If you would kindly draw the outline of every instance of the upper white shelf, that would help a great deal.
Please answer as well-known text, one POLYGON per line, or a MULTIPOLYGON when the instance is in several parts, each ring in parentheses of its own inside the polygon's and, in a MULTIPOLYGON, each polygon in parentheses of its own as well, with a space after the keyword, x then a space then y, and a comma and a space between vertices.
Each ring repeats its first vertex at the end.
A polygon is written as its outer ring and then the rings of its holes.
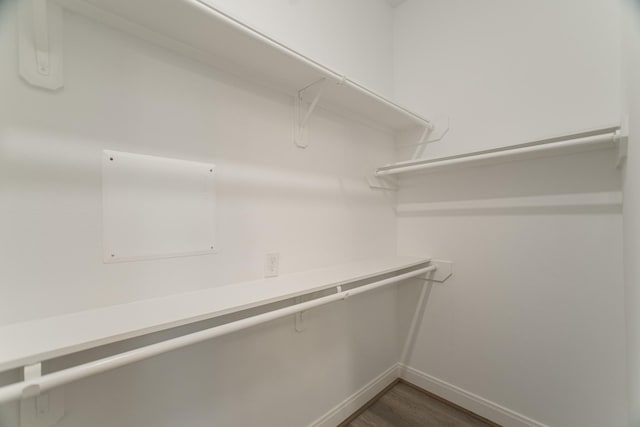
POLYGON ((431 126, 427 119, 402 107, 323 65, 293 50, 281 43, 234 18, 202 0, 60 0, 64 7, 186 54, 198 58, 236 75, 276 88, 292 95, 311 84, 324 78, 328 80, 320 104, 337 111, 355 114, 368 121, 396 130, 419 126, 431 126))
POLYGON ((424 266, 429 262, 430 258, 388 257, 349 263, 328 268, 298 273, 267 279, 263 279, 153 299, 134 302, 3 326, 0 330, 0 371, 21 367, 95 347, 224 315, 318 291, 383 275, 424 266))

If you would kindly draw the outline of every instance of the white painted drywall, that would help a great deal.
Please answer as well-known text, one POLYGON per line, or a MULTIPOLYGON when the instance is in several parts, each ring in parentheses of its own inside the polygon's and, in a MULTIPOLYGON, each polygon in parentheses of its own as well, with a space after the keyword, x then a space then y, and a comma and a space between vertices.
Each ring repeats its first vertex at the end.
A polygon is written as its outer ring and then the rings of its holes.
POLYGON ((212 4, 282 42, 302 54, 318 61, 356 81, 388 97, 392 96, 393 76, 392 50, 393 46, 393 9, 386 0, 260 0, 207 0, 212 4))
MULTIPOLYGON (((282 274, 362 257, 393 253, 397 244, 392 200, 367 189, 363 175, 393 158, 390 137, 323 111, 313 118, 309 150, 293 148, 290 99, 211 70, 72 14, 66 16, 65 43, 66 88, 58 94, 31 88, 16 76, 15 0, 0 2, 0 94, 11 102, 0 102, 0 147, 2 323, 229 283, 262 275, 264 252, 280 251, 282 274), (219 255, 115 265, 101 264, 100 151, 105 148, 213 162, 219 165, 219 255)), ((551 426, 622 425, 625 418, 624 326, 622 286, 622 217, 618 210, 559 209, 530 212, 451 212, 444 216, 401 217, 397 222, 399 252, 433 254, 456 262, 453 280, 433 289, 410 364, 417 369, 551 426)), ((451 139, 430 147, 428 154, 465 151, 612 123, 620 113, 617 6, 600 2, 540 2, 524 5, 422 1, 413 0, 396 9, 396 85, 398 97, 421 111, 449 114, 452 119, 451 139)), ((297 335, 289 318, 77 382, 67 387, 67 414, 62 427, 130 425, 306 425, 398 360, 399 334, 415 299, 396 310, 393 289, 313 311, 309 329, 297 335)), ((321 2, 326 8, 318 15, 310 2, 280 2, 266 13, 267 3, 218 2, 232 12, 306 53, 384 92, 388 82, 385 12, 376 3, 365 21, 360 10, 334 15, 337 3, 321 2), (348 37, 351 31, 370 35, 348 37)), ((409 180, 399 196, 401 203, 585 193, 620 189, 619 174, 612 166, 615 153, 594 153, 429 176, 423 180, 409 180)), ((15 404, 0 410, 0 425, 14 425, 17 417, 15 404)), ((414 286, 399 292, 403 301, 417 290, 414 286)))
MULTIPOLYGON (((398 221, 398 251, 407 254, 425 252, 455 261, 455 274, 445 285, 434 285, 409 365, 418 370, 546 425, 567 427, 621 425, 626 421, 624 310, 622 250, 622 222, 620 208, 580 208, 559 206, 552 208, 485 209, 477 210, 454 209, 436 213, 401 216, 398 221)), ((403 181, 398 203, 447 202, 586 193, 620 191, 619 173, 615 168, 615 151, 606 151, 433 174, 403 181)), ((490 411, 482 415, 492 418, 495 414, 490 411)))
MULTIPOLYGON (((360 258, 395 253, 395 222, 393 200, 369 189, 364 176, 377 165, 393 160, 392 137, 320 109, 309 122, 309 148, 302 150, 293 145, 293 103, 289 97, 253 86, 69 12, 65 14, 65 88, 56 94, 29 86, 17 76, 16 0, 0 2, 0 146, 0 272, 0 324, 241 281, 262 276, 265 252, 280 252, 280 274, 321 267, 360 258), (112 264, 102 264, 101 152, 105 148, 217 164, 217 255, 112 264)), ((297 334, 291 317, 66 386, 66 415, 60 427, 215 425, 260 426, 303 426, 316 419, 397 361, 395 292, 393 288, 312 311, 306 332, 297 334)), ((0 426, 16 426, 16 405, 7 405, 0 412, 0 426)))
POLYGON ((625 111, 629 119, 629 149, 624 174, 624 228, 626 328, 627 332, 627 350, 629 426, 635 427, 640 426, 640 268, 638 261, 640 250, 640 226, 638 222, 640 218, 640 153, 638 144, 640 144, 640 3, 636 0, 624 0, 623 74, 625 111))
POLYGON ((619 123, 620 109, 620 45, 619 2, 607 0, 550 0, 523 2, 504 0, 469 1, 461 0, 411 0, 396 9, 394 24, 394 91, 398 102, 437 120, 440 126, 446 126, 446 116, 451 119, 451 130, 443 141, 428 146, 425 156, 435 156, 462 153, 480 149, 514 144, 619 123))
MULTIPOLYGON (((409 366, 479 397, 481 414, 496 419, 496 404, 544 425, 569 427, 626 425, 623 242, 621 207, 597 208, 562 206, 551 208, 453 209, 398 217, 398 251, 404 254, 427 252, 455 262, 455 275, 445 284, 433 286, 409 366)), ((451 132, 442 142, 431 144, 425 152, 429 156, 467 152, 620 123, 620 4, 604 0, 521 2, 490 0, 480 2, 428 0, 407 2, 395 12, 396 46, 395 85, 398 100, 420 110, 451 116, 451 132)), ((402 180, 398 203, 457 202, 531 197, 542 201, 547 195, 561 201, 562 196, 617 191, 621 189, 620 171, 615 168, 616 152, 611 150, 436 173, 402 180)), ((411 308, 414 295, 407 288, 402 293, 411 308)), ((464 404, 466 396, 453 391, 450 398, 464 404)), ((514 417, 504 425, 523 426, 514 417)), ((410 151, 399 149, 400 159, 410 151)))

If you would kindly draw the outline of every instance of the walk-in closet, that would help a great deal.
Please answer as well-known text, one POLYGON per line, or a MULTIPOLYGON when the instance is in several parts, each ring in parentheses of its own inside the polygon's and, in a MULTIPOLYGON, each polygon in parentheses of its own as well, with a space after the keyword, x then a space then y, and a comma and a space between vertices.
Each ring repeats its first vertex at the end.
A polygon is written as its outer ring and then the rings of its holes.
POLYGON ((640 0, 0 0, 0 427, 640 427, 640 0))

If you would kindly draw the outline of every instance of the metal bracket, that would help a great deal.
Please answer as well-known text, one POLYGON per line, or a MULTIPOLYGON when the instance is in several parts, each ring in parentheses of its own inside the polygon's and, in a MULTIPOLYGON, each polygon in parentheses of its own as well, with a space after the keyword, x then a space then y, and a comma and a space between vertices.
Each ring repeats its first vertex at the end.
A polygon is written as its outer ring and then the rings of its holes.
POLYGON ((436 271, 429 275, 426 278, 422 279, 428 282, 444 283, 453 273, 453 262, 444 260, 431 260, 431 264, 436 265, 437 267, 436 271))
MULTIPOLYGON (((27 387, 23 390, 23 395, 20 401, 20 427, 53 427, 64 417, 64 390, 60 387, 41 394, 40 385, 34 384, 27 387)), ((40 363, 27 366, 23 368, 24 381, 35 380, 42 376, 42 368, 40 363)))
POLYGON ((294 142, 297 147, 302 148, 307 148, 308 144, 306 140, 306 129, 308 121, 316 107, 326 87, 327 81, 326 77, 312 83, 298 91, 294 101, 295 117, 295 129, 294 142), (304 105, 306 104, 303 98, 304 92, 316 86, 317 90, 313 99, 304 113, 304 105))
POLYGON ((618 153, 616 165, 616 168, 620 169, 624 164, 626 160, 628 151, 628 137, 621 134, 621 130, 617 130, 615 134, 614 140, 618 143, 618 153))
POLYGON ((424 129, 417 143, 418 148, 416 152, 417 153, 419 149, 421 155, 423 151, 426 146, 426 143, 430 134, 433 132, 434 128, 432 125, 428 125, 430 126, 424 126, 424 129))
POLYGON ((417 144, 414 144, 417 146, 412 158, 412 159, 416 160, 422 158, 427 145, 431 143, 437 142, 442 140, 446 136, 450 129, 450 123, 447 117, 447 125, 441 131, 439 128, 437 133, 433 125, 426 126, 417 144), (431 139, 428 137, 435 137, 431 139))
MULTIPOLYGON (((296 332, 303 332, 306 328, 306 323, 308 319, 308 312, 307 310, 298 312, 295 314, 295 328, 296 332)), ((301 295, 295 298, 296 304, 299 304, 306 301, 304 299, 301 295)))
POLYGON ((19 0, 19 26, 18 41, 19 73, 29 84, 51 90, 57 90, 63 86, 62 45, 63 36, 62 31, 62 24, 63 14, 61 6, 57 2, 46 0, 19 0))
POLYGON ((370 188, 372 189, 388 191, 397 191, 396 181, 394 177, 386 176, 376 176, 374 171, 374 175, 367 176, 367 181, 370 188))

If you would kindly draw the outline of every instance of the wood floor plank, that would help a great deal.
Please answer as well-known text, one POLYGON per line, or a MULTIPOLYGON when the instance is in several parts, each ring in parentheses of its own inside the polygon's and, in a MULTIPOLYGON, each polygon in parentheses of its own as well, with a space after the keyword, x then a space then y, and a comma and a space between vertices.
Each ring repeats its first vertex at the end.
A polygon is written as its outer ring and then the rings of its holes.
POLYGON ((343 426, 348 427, 495 427, 496 424, 484 421, 479 417, 456 408, 421 391, 415 387, 399 382, 392 387, 369 406, 357 417, 343 426))
POLYGON ((365 411, 348 425, 354 427, 395 427, 393 424, 384 419, 380 417, 375 413, 371 411, 365 411))

